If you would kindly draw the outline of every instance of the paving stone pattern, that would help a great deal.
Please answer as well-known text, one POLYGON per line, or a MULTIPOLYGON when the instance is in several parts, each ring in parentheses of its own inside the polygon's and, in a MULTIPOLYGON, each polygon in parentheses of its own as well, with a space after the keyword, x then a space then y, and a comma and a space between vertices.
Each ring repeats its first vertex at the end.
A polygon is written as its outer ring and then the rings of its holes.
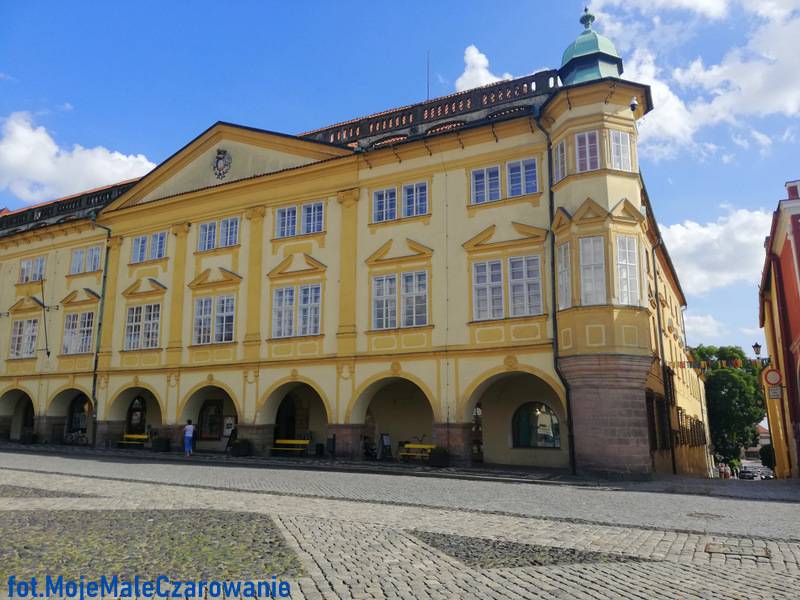
MULTIPOLYGON (((156 469, 149 478, 141 470, 114 463, 64 462, 64 458, 44 462, 24 468, 19 459, 10 470, 0 465, 0 485, 43 490, 40 496, 0 497, 0 540, 21 523, 53 521, 62 514, 87 526, 80 551, 96 556, 104 551, 103 536, 94 534, 98 521, 112 516, 148 515, 125 530, 131 539, 147 535, 148 518, 158 519, 157 529, 168 538, 173 529, 188 531, 207 514, 218 522, 209 529, 231 545, 184 555, 182 559, 159 563, 159 567, 199 576, 204 564, 214 567, 227 553, 238 560, 242 579, 264 572, 284 573, 293 586, 293 598, 444 599, 571 598, 652 598, 795 599, 800 597, 800 543, 790 535, 792 522, 769 510, 782 508, 796 520, 799 508, 787 504, 695 498, 690 503, 674 495, 611 490, 598 497, 567 487, 456 482, 432 482, 397 476, 402 492, 394 492, 388 482, 366 474, 324 474, 284 471, 277 478, 272 471, 233 468, 207 467, 156 469), (734 532, 727 531, 729 518, 717 519, 717 531, 691 531, 662 525, 689 511, 728 516, 730 509, 747 517, 749 510, 765 511, 774 520, 773 529, 784 534, 769 536, 760 520, 744 518, 734 532), (492 509, 515 498, 520 503, 515 513, 474 509, 474 494, 488 499, 493 491, 492 509), (652 496, 651 511, 672 504, 671 513, 657 528, 651 519, 638 519, 652 496), (594 505, 614 501, 623 513, 626 524, 600 519, 608 508, 594 505), (540 509, 549 491, 556 496, 548 502, 563 501, 558 516, 540 509), (56 497, 51 494, 76 490, 93 497, 56 497), (353 489, 345 495, 337 475, 345 475, 353 489), (202 484, 189 488, 187 478, 202 484), (82 467, 88 477, 75 474, 82 467), (425 500, 414 505, 414 496, 425 500)), ((58 552, 58 534, 41 536, 42 552, 58 552)), ((152 542, 166 551, 186 546, 173 540, 152 542)), ((125 560, 147 566, 147 559, 130 550, 125 560)), ((25 542, 14 538, 9 543, 17 554, 25 542)), ((121 548, 135 548, 121 541, 121 548)))

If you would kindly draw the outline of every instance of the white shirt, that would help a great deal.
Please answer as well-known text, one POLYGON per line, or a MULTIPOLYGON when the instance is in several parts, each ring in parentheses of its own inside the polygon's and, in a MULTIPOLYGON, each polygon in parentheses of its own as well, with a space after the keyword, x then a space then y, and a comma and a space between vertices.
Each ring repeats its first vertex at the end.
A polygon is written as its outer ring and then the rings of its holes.
POLYGON ((192 437, 194 433, 195 426, 192 424, 187 424, 184 428, 184 436, 187 437, 192 437))

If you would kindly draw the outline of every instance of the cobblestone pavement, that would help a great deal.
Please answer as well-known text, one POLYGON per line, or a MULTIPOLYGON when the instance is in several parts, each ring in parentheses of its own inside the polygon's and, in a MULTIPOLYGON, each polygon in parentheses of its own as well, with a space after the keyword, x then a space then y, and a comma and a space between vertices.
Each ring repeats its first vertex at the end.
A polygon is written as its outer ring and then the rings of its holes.
MULTIPOLYGON (((560 519, 578 519, 589 522, 741 535, 800 540, 800 522, 797 503, 748 501, 733 499, 639 491, 633 484, 626 484, 624 493, 611 486, 590 486, 520 484, 387 475, 203 465, 192 464, 190 459, 184 464, 107 459, 69 458, 30 454, 0 453, 0 466, 47 472, 66 473, 158 483, 209 487, 228 490, 237 490, 450 508, 560 519)), ((757 486, 770 482, 741 482, 757 486)))
MULTIPOLYGON (((305 472, 228 469, 204 466, 185 468, 174 465, 145 465, 47 459, 34 465, 1 457, 0 486, 43 491, 38 497, 30 493, 0 496, 0 511, 85 511, 87 525, 92 523, 91 511, 214 510, 268 515, 302 565, 303 574, 292 581, 295 598, 596 598, 797 598, 800 594, 800 537, 790 533, 800 511, 789 503, 737 501, 661 494, 577 488, 358 475, 338 483, 336 479, 350 474, 331 473, 321 480, 305 472), (691 510, 724 516, 718 519, 704 517, 719 530, 690 532, 684 522, 675 527, 654 525, 651 518, 638 522, 649 502, 653 511, 667 510, 666 523, 691 510), (778 535, 771 535, 758 519, 751 525, 748 511, 768 514, 778 535), (611 511, 595 505, 616 502, 624 523, 598 519, 611 511), (733 510, 743 521, 733 528, 725 515, 733 510), (542 506, 561 502, 558 517, 542 506), (55 497, 59 492, 82 493, 84 497, 55 497), (400 494, 383 478, 401 483, 400 494), (501 509, 517 502, 516 510, 501 509)), ((85 550, 93 551, 89 534, 85 550)))

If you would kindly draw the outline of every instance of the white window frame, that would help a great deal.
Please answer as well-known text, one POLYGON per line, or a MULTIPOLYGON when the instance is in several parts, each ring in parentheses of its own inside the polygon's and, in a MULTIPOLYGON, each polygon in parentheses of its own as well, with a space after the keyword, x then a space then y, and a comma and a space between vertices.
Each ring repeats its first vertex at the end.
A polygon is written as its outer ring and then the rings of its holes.
POLYGON ((240 221, 238 216, 224 218, 220 222, 220 232, 219 247, 230 247, 238 245, 239 241, 239 237, 240 221))
POLYGON ((500 169, 500 165, 496 165, 472 170, 470 178, 471 192, 471 204, 476 205, 491 203, 502 199, 502 191, 500 169), (496 175, 497 187, 495 196, 492 193, 492 189, 490 185, 490 171, 496 171, 496 175), (480 193, 476 179, 476 175, 482 175, 484 188, 480 193))
POLYGON ((293 337, 294 333, 294 322, 295 288, 291 286, 274 289, 272 303, 272 338, 286 338, 293 337))
POLYGON ((151 234, 149 252, 148 256, 149 260, 156 260, 166 257, 167 231, 162 231, 151 234))
POLYGON ((275 228, 275 238, 282 238, 293 237, 297 235, 297 206, 287 206, 276 209, 275 228))
POLYGON ((424 215, 428 214, 428 186, 426 181, 402 185, 402 197, 403 208, 402 213, 404 218, 424 215))
POLYGON ((581 298, 581 305, 598 305, 607 303, 605 259, 605 238, 602 236, 580 237, 581 298))
POLYGON ((235 296, 231 295, 222 295, 215 298, 215 306, 214 331, 213 335, 214 343, 229 343, 234 341, 235 337, 235 296))
POLYGON ((397 328, 397 274, 386 274, 388 275, 373 276, 372 281, 372 322, 374 330, 393 329, 397 328))
POLYGON ((401 319, 401 327, 413 327, 426 326, 428 322, 428 271, 412 271, 400 273, 401 319))
POLYGON ((538 191, 538 163, 536 158, 528 158, 509 162, 506 164, 507 182, 507 197, 517 197, 537 193, 538 191), (518 168, 520 180, 519 185, 519 191, 515 193, 512 181, 512 168, 518 168), (528 177, 529 171, 532 171, 533 178, 532 185, 529 185, 528 177))
POLYGON ((554 160, 554 173, 555 183, 563 179, 567 176, 567 139, 562 139, 556 146, 554 160))
POLYGON ((137 236, 132 239, 131 252, 131 257, 130 262, 133 264, 144 262, 147 258, 147 235, 142 236, 137 236))
POLYGON ((301 205, 301 231, 303 235, 318 233, 324 231, 324 204, 321 200, 301 205))
POLYGON ((193 321, 193 335, 192 339, 194 345, 206 345, 212 343, 213 313, 213 297, 203 297, 195 298, 193 321))
POLYGON ((509 298, 509 311, 511 317, 534 316, 544 314, 541 269, 541 257, 537 255, 509 257, 508 266, 509 298))
POLYGON ((160 327, 161 305, 157 303, 155 304, 148 304, 144 305, 142 316, 142 322, 140 340, 140 347, 143 349, 153 349, 159 347, 160 333, 160 327))
POLYGON ((638 239, 634 236, 617 235, 617 276, 618 296, 620 304, 635 306, 640 305, 641 294, 640 287, 638 239))
POLYGON ((124 350, 135 350, 140 348, 141 344, 141 328, 143 309, 142 305, 129 306, 126 312, 126 319, 124 345, 124 350))
POLYGON ((217 247, 217 221, 211 221, 209 222, 201 223, 198 230, 198 241, 197 248, 200 252, 212 250, 217 247))
POLYGON ((398 215, 397 208, 397 188, 392 187, 373 191, 373 222, 378 223, 396 220, 398 215))
POLYGON ((45 256, 39 256, 28 259, 24 259, 20 261, 20 267, 19 282, 24 283, 41 281, 44 279, 45 263, 45 256))
POLYGON ((64 330, 62 345, 62 354, 81 354, 90 353, 92 349, 92 338, 94 323, 94 312, 90 311, 81 313, 65 313, 64 330))
POLYGON ((611 168, 617 170, 632 171, 632 159, 630 133, 614 129, 610 129, 611 158, 611 168))
POLYGON ((31 358, 36 356, 36 343, 38 335, 38 319, 24 319, 12 321, 12 331, 11 335, 9 357, 13 359, 18 358, 31 358))
POLYGON ((304 285, 299 287, 298 300, 298 335, 305 336, 319 335, 320 331, 321 309, 322 294, 321 293, 321 283, 304 285))
POLYGON ((571 275, 571 249, 570 242, 561 243, 557 248, 557 272, 558 294, 558 309, 562 310, 570 308, 572 304, 571 275))
POLYGON ((600 152, 599 133, 597 130, 575 133, 576 172, 581 173, 600 169, 600 152), (586 152, 584 157, 581 156, 582 152, 582 143, 586 152), (593 146, 595 151, 593 157, 591 150, 593 146), (582 168, 582 160, 586 162, 582 168), (589 142, 593 139, 593 143, 589 142))
POLYGON ((97 272, 101 270, 100 264, 102 252, 102 247, 98 245, 89 247, 86 250, 86 255, 85 272, 97 272))
POLYGON ((84 265, 85 253, 85 248, 79 248, 77 249, 73 249, 71 254, 70 269, 70 275, 73 275, 83 273, 85 269, 84 265))
POLYGON ((501 319, 505 318, 503 264, 501 260, 475 261, 472 266, 473 321, 479 321, 501 319), (481 314, 480 301, 481 292, 485 292, 486 300, 486 314, 481 314), (481 270, 485 276, 485 281, 479 281, 481 270), (491 276, 499 274, 499 280, 493 280, 491 276))

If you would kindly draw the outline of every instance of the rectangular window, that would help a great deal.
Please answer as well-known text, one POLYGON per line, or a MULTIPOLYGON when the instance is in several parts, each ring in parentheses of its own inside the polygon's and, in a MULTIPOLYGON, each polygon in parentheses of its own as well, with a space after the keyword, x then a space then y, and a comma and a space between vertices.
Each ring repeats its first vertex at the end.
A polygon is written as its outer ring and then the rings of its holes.
POLYGON ((88 272, 95 272, 100 270, 100 266, 101 246, 94 246, 87 249, 86 254, 86 261, 85 270, 88 272))
POLYGON ((490 168, 472 170, 472 204, 480 204, 488 202, 496 201, 500 199, 500 184, 499 167, 488 167, 490 168))
POLYGON ((297 213, 297 208, 293 206, 278 209, 276 215, 276 238, 290 237, 296 235, 297 213))
POLYGON ((147 236, 138 236, 133 239, 132 244, 131 263, 138 263, 146 260, 147 236))
POLYGON ((198 345, 211 343, 212 320, 212 298, 208 297, 204 298, 197 298, 195 301, 195 311, 193 329, 193 343, 198 345))
POLYGON ((570 308, 571 304, 571 268, 570 245, 568 242, 558 246, 557 252, 558 300, 558 308, 561 310, 570 308))
POLYGON ((44 275, 45 257, 37 257, 32 259, 25 259, 20 262, 20 276, 19 281, 22 283, 36 281, 40 281, 44 279, 44 275))
POLYGON ((38 329, 38 319, 28 319, 28 320, 13 321, 12 328, 10 354, 10 358, 27 358, 36 356, 36 345, 38 329))
POLYGON ((575 138, 576 142, 576 158, 577 172, 584 172, 599 169, 599 163, 598 133, 595 131, 576 134, 575 138))
POLYGON ((295 289, 291 287, 275 289, 273 293, 273 322, 272 329, 274 338, 292 337, 293 333, 294 303, 294 297, 295 289))
POLYGON ((148 349, 157 348, 159 344, 160 316, 160 304, 149 304, 144 306, 144 310, 142 324, 141 348, 148 349))
POLYGON ((528 194, 536 193, 538 189, 537 180, 537 163, 535 159, 520 160, 507 163, 507 172, 508 196, 513 197, 528 194))
POLYGON ((239 223, 239 217, 230 217, 220 221, 220 247, 228 247, 238 245, 239 223))
POLYGON ((422 326, 427 325, 427 301, 428 297, 427 274, 425 271, 405 273, 401 274, 402 280, 401 295, 402 301, 402 326, 407 327, 422 326))
POLYGON ((554 173, 555 181, 557 182, 567 176, 567 145, 566 140, 562 140, 557 145, 554 160, 554 173))
POLYGON ((427 214, 428 210, 427 187, 427 183, 423 182, 422 183, 410 184, 403 186, 403 217, 409 217, 427 214))
POLYGON ((65 315, 65 321, 62 352, 65 354, 72 354, 87 353, 91 352, 94 315, 93 311, 83 313, 71 313, 65 315))
POLYGON ((318 335, 320 331, 321 286, 318 284, 312 284, 299 287, 299 335, 318 335))
POLYGON ((216 299, 216 314, 214 330, 214 339, 215 343, 233 342, 234 338, 235 306, 235 300, 234 296, 221 296, 216 299))
POLYGON ((510 312, 512 317, 538 315, 543 313, 540 260, 539 256, 527 256, 523 257, 512 257, 509 261, 510 272, 509 276, 510 294, 510 312))
POLYGON ((630 135, 626 132, 615 130, 610 130, 611 146, 611 159, 613 169, 628 171, 632 170, 631 156, 630 135))
POLYGON ((217 222, 208 222, 200 225, 198 241, 198 251, 205 251, 213 249, 216 247, 216 236, 217 222))
POLYGON ((166 232, 159 232, 151 234, 150 243, 149 259, 154 260, 163 258, 166 253, 166 232))
POLYGON ((378 190, 373 193, 373 222, 382 222, 397 219, 396 202, 396 189, 390 188, 388 189, 378 190))
POLYGON ((322 232, 324 220, 323 215, 323 202, 315 202, 313 203, 302 205, 302 234, 308 234, 322 232))
POLYGON ((640 301, 638 256, 637 239, 632 236, 617 236, 617 270, 618 278, 619 300, 621 304, 632 305, 639 305, 640 301))
POLYGON ((396 275, 386 275, 373 277, 373 329, 389 329, 397 327, 397 298, 396 275))
POLYGON ((494 261, 473 263, 473 304, 474 320, 500 319, 504 317, 503 292, 502 261, 494 261))
POLYGON ((604 238, 600 236, 580 238, 581 297, 583 305, 606 304, 605 266, 604 261, 604 238))
POLYGON ((125 342, 124 347, 125 350, 134 350, 140 348, 141 334, 142 306, 134 306, 128 308, 126 322, 125 342))
POLYGON ((72 251, 71 260, 70 270, 70 274, 76 274, 84 272, 84 249, 77 249, 72 251))

